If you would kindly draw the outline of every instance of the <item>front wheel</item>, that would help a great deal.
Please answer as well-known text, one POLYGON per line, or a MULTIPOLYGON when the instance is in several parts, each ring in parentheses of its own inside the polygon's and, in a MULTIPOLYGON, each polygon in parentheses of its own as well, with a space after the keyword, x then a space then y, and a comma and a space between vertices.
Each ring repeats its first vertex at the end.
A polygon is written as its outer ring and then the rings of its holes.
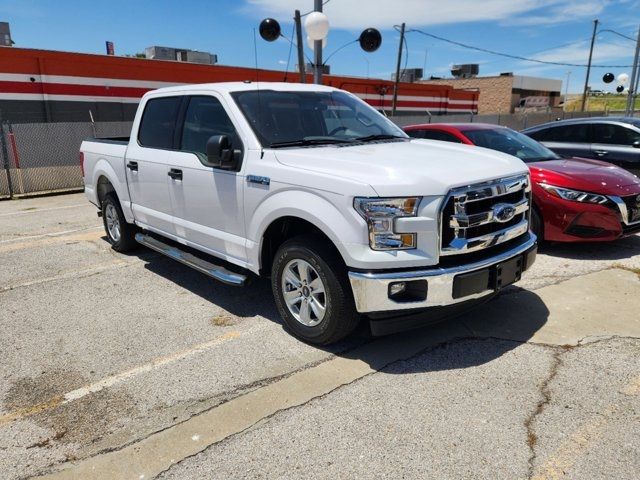
POLYGON ((278 250, 273 261, 271 282, 276 305, 285 325, 296 337, 313 344, 326 344, 333 343, 347 336, 357 325, 359 317, 356 311, 344 264, 336 251, 320 239, 310 236, 302 236, 287 241, 278 250))

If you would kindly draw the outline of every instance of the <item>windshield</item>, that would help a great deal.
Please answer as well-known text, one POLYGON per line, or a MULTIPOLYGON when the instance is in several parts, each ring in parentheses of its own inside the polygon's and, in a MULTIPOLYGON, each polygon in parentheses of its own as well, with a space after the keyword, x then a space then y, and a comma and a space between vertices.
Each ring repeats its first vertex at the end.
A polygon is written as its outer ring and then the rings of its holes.
POLYGON ((526 162, 531 162, 547 160, 552 160, 560 158, 553 152, 538 142, 527 136, 507 128, 498 128, 494 129, 471 129, 463 131, 464 135, 472 141, 474 145, 491 149, 506 153, 517 157, 526 162))
POLYGON ((402 130, 367 104, 354 96, 341 92, 252 90, 232 93, 234 99, 263 146, 274 148, 292 146, 359 142, 393 138, 409 138, 402 130))

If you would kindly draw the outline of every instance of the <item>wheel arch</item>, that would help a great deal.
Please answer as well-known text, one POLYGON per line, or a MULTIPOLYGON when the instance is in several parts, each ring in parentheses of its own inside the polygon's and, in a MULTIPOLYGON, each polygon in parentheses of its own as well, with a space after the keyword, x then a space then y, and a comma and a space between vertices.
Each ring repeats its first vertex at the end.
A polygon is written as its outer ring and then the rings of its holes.
POLYGON ((120 203, 125 218, 128 223, 133 223, 134 219, 130 207, 130 199, 126 182, 126 178, 124 178, 124 171, 120 177, 107 159, 102 158, 97 161, 94 169, 93 178, 93 183, 95 190, 95 197, 100 207, 106 193, 115 193, 120 203))
POLYGON ((310 221, 297 216, 290 215, 286 215, 273 220, 267 227, 262 235, 259 250, 259 271, 260 275, 270 275, 273 259, 278 249, 283 243, 292 238, 305 235, 312 235, 326 241, 326 244, 336 251, 344 263, 344 258, 342 254, 333 239, 328 235, 319 227, 310 221))

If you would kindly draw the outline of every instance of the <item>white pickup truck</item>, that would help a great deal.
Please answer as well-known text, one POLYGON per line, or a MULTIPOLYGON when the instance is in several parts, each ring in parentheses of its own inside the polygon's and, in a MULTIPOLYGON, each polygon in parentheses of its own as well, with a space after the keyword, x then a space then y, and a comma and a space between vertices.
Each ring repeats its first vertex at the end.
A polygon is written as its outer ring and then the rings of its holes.
POLYGON ((516 281, 536 258, 536 238, 529 230, 530 182, 527 168, 518 158, 476 147, 410 138, 392 122, 352 94, 332 87, 300 84, 235 82, 162 88, 143 95, 129 138, 86 140, 80 152, 87 198, 98 207, 110 243, 116 251, 126 251, 141 243, 226 284, 242 286, 253 274, 270 277, 275 302, 287 328, 296 336, 310 343, 327 344, 347 336, 363 316, 368 317, 374 335, 414 327, 461 312, 490 298, 503 287, 516 281))

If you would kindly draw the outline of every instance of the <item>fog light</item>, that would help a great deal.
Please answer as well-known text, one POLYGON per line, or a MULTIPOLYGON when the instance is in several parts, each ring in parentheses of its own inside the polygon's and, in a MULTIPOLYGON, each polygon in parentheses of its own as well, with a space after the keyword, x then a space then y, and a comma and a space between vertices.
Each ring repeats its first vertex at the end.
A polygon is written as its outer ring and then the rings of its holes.
POLYGON ((389 296, 394 296, 399 294, 405 291, 406 289, 406 282, 394 282, 396 283, 391 283, 389 286, 389 296))
POLYGON ((393 282, 388 285, 388 296, 390 300, 400 303, 421 302, 425 301, 427 297, 428 285, 426 280, 411 280, 407 281, 393 282))

